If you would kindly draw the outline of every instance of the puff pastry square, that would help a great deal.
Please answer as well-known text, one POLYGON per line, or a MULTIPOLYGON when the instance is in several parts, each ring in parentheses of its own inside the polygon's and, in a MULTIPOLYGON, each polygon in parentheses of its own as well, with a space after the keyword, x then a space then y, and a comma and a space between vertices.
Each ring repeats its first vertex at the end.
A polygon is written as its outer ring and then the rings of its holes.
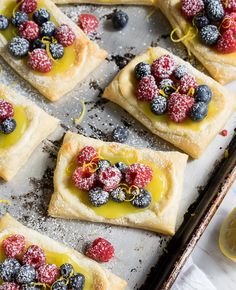
MULTIPOLYGON (((183 43, 191 53, 195 55, 198 60, 202 63, 209 72, 213 78, 222 84, 230 83, 228 82, 236 80, 236 53, 226 54, 217 53, 217 51, 212 48, 205 45, 201 44, 196 36, 193 40, 184 40, 183 43)), ((183 37, 187 32, 191 24, 182 16, 180 8, 180 0, 159 0, 156 4, 160 9, 165 16, 167 17, 173 28, 178 28, 176 32, 179 38, 183 37)))
MULTIPOLYGON (((69 219, 77 219, 90 221, 144 229, 171 235, 175 234, 176 219, 180 201, 185 168, 187 160, 187 155, 176 152, 158 152, 150 149, 136 148, 122 144, 105 142, 80 135, 74 133, 68 132, 65 136, 63 144, 58 154, 57 164, 54 175, 54 192, 49 207, 49 215, 69 219), (106 148, 107 152, 119 152, 119 150, 134 150, 137 155, 137 162, 143 160, 151 162, 157 168, 165 170, 167 180, 165 184, 167 184, 165 192, 157 202, 153 202, 150 207, 144 210, 135 212, 122 214, 118 217, 112 218, 108 218, 95 211, 95 209, 81 201, 80 197, 72 192, 68 185, 72 177, 66 174, 66 170, 81 149, 87 145, 93 146, 97 150, 102 147, 106 148)), ((102 207, 98 208, 102 211, 102 207)))
POLYGON ((130 0, 52 0, 57 4, 67 4, 71 3, 86 4, 94 4, 111 5, 119 4, 136 5, 152 5, 154 1, 155 0, 134 0, 136 1, 130 0))
MULTIPOLYGON (((44 139, 55 130, 59 123, 59 120, 49 115, 37 106, 18 93, 14 91, 8 87, 4 85, 0 84, 0 96, 2 96, 14 106, 20 106, 23 110, 27 120, 27 126, 24 132, 17 141, 17 142, 9 147, 4 149, 0 147, 0 175, 4 180, 8 181, 13 178, 18 171, 27 161, 30 156, 34 150, 40 143, 44 139)), ((4 139, 4 135, 0 137, 4 139)))
POLYGON ((162 138, 179 148, 194 158, 199 158, 211 141, 222 128, 235 109, 236 105, 236 99, 234 95, 218 83, 211 78, 202 73, 180 58, 172 54, 168 51, 159 47, 151 48, 141 55, 135 58, 121 71, 104 91, 103 97, 108 99, 119 105, 127 111, 144 125, 152 132, 162 138), (136 99, 136 86, 137 86, 134 75, 134 69, 137 64, 142 61, 149 61, 150 59, 154 59, 167 54, 171 55, 175 60, 177 65, 184 64, 187 68, 189 73, 195 76, 199 85, 201 84, 205 84, 209 86, 213 92, 212 103, 214 114, 211 116, 207 117, 202 121, 198 123, 191 122, 190 126, 184 126, 185 121, 182 124, 174 123, 169 124, 153 114, 148 114, 143 108, 141 102, 136 99))
MULTIPOLYGON (((76 35, 75 46, 75 56, 72 65, 64 71, 51 72, 46 74, 41 74, 34 71, 29 68, 24 59, 18 59, 11 56, 7 49, 7 40, 0 32, 0 54, 9 65, 22 77, 26 80, 47 98, 51 101, 55 101, 59 99, 74 88, 77 84, 85 78, 94 70, 95 70, 107 56, 107 52, 99 48, 98 45, 88 39, 81 29, 72 21, 50 0, 39 0, 38 2, 43 4, 43 6, 49 11, 56 21, 58 25, 65 24, 69 25, 75 34, 76 35)), ((4 7, 10 3, 15 3, 15 0, 0 0, 0 11, 4 10, 4 7)))
MULTIPOLYGON (((58 256, 65 255, 76 264, 77 264, 87 272, 90 277, 92 285, 91 289, 104 290, 108 290, 112 289, 117 290, 122 290, 126 288, 127 282, 123 280, 109 271, 102 267, 96 262, 86 257, 82 254, 50 238, 24 226, 15 219, 8 214, 0 219, 0 238, 1 240, 10 235, 16 234, 20 234, 24 236, 26 240, 26 244, 32 245, 32 244, 40 246, 46 253, 48 252, 57 254, 58 256)), ((86 280, 86 274, 85 277, 86 280)))

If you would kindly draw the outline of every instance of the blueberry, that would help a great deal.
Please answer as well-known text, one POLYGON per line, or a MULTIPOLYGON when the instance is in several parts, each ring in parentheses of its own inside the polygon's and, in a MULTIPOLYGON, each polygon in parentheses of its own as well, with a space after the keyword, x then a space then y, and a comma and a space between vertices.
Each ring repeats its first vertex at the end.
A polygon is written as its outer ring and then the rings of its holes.
POLYGON ((29 17, 28 19, 28 14, 24 12, 18 11, 15 14, 15 16, 11 18, 11 21, 14 26, 18 27, 23 23, 27 21, 28 21, 29 17))
POLYGON ((64 55, 64 48, 61 44, 57 43, 51 43, 50 46, 50 51, 53 58, 54 59, 61 59, 64 55))
POLYGON ((122 29, 127 25, 129 18, 127 14, 123 11, 120 10, 115 12, 114 13, 112 16, 112 23, 114 28, 117 29, 122 29))
POLYGON ((72 265, 68 263, 66 263, 60 266, 60 271, 61 275, 63 278, 67 278, 72 274, 74 270, 72 265))
POLYGON ((220 35, 220 33, 217 27, 218 26, 212 25, 207 25, 201 29, 199 33, 200 39, 202 42, 203 43, 210 46, 216 44, 220 35))
POLYGON ((113 136, 113 140, 117 142, 123 143, 128 139, 129 133, 127 129, 123 127, 119 126, 115 128, 112 134, 113 136))
POLYGON ((123 175, 124 174, 125 174, 126 169, 127 171, 128 165, 122 162, 117 162, 116 164, 115 162, 115 167, 119 169, 123 175))
POLYGON ((194 121, 200 121, 204 119, 207 115, 208 111, 208 107, 206 103, 203 102, 199 102, 195 104, 191 110, 190 114, 190 118, 194 121))
POLYGON ((206 85, 201 85, 197 87, 195 91, 195 98, 196 102, 203 102, 207 104, 211 101, 212 97, 212 92, 210 88, 206 85))
POLYGON ((30 50, 33 51, 33 50, 38 48, 42 49, 46 49, 46 44, 43 43, 41 39, 37 39, 35 40, 31 43, 30 50))
POLYGON ((17 125, 15 120, 10 118, 6 119, 0 123, 0 132, 2 132, 4 134, 9 134, 13 132, 16 128, 17 125))
POLYGON ((94 207, 99 207, 107 203, 109 199, 109 193, 101 188, 100 187, 96 187, 96 188, 90 190, 89 193, 89 197, 90 201, 94 207))
POLYGON ((12 56, 20 58, 24 57, 28 54, 30 46, 30 45, 29 41, 21 37, 17 36, 11 39, 8 44, 8 48, 9 52, 12 56))
POLYGON ((36 271, 34 267, 30 265, 23 265, 20 269, 16 277, 16 281, 21 284, 25 284, 30 283, 34 281, 35 281, 36 277, 36 271))
POLYGON ((42 37, 45 36, 52 37, 56 29, 55 24, 50 21, 46 21, 48 22, 43 23, 40 29, 40 33, 42 37))
POLYGON ((151 101, 150 106, 152 112, 156 115, 160 115, 164 114, 167 110, 167 98, 163 96, 159 95, 157 96, 151 101))
POLYGON ((9 259, 5 259, 0 265, 0 278, 5 282, 12 282, 15 278, 19 271, 21 267, 20 263, 15 259, 11 258, 7 258, 9 259))
POLYGON ((185 75, 188 73, 187 67, 184 65, 179 65, 174 71, 174 77, 178 80, 179 80, 185 75))
POLYGON ((223 5, 220 1, 210 1, 206 6, 206 13, 208 17, 208 19, 212 22, 217 22, 223 19, 225 13, 223 5))
POLYGON ((206 16, 202 15, 196 15, 193 20, 194 25, 199 29, 200 29, 210 24, 210 22, 208 18, 206 16))
POLYGON ((121 188, 119 187, 117 188, 112 191, 111 191, 110 195, 112 200, 119 203, 124 202, 126 198, 126 192, 121 188))
POLYGON ((67 290, 68 288, 66 282, 66 280, 59 280, 55 282, 51 287, 52 290, 67 290))
POLYGON ((144 76, 151 75, 151 67, 148 63, 144 62, 141 62, 136 65, 134 71, 135 69, 135 75, 137 80, 141 80, 144 76))
POLYGON ((99 159, 98 164, 99 169, 103 169, 107 168, 111 166, 111 164, 109 160, 100 160, 99 159))
POLYGON ((8 20, 4 15, 0 15, 0 32, 2 30, 6 30, 7 29, 9 25, 9 21, 8 20))
POLYGON ((84 275, 80 274, 81 273, 77 273, 73 275, 72 275, 69 280, 69 289, 72 290, 82 290, 84 287, 85 282, 85 278, 84 275))
POLYGON ((171 79, 163 79, 159 84, 159 88, 164 91, 165 94, 168 95, 173 94, 171 93, 175 92, 174 83, 171 79))
POLYGON ((33 19, 37 24, 41 26, 44 23, 50 20, 50 13, 44 8, 40 8, 40 9, 35 11, 33 15, 33 19))
POLYGON ((140 189, 140 191, 139 195, 134 198, 131 202, 131 203, 134 207, 141 208, 147 208, 151 203, 152 199, 151 195, 149 191, 145 189, 140 189))

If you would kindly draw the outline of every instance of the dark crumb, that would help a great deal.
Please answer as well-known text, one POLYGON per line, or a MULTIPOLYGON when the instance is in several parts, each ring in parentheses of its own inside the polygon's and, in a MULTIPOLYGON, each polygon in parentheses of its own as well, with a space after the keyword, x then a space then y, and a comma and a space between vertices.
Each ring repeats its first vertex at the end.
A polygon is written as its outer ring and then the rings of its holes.
POLYGON ((108 134, 104 132, 103 132, 99 129, 90 124, 88 124, 93 133, 89 136, 96 139, 102 139, 104 141, 111 141, 111 136, 108 134))
POLYGON ((114 9, 112 13, 106 14, 101 17, 100 16, 100 20, 104 19, 109 20, 111 19, 113 15, 117 10, 118 9, 114 9))
POLYGON ((87 110, 88 113, 94 110, 99 109, 101 112, 104 111, 105 108, 105 104, 109 103, 108 102, 108 100, 104 99, 98 99, 96 102, 92 101, 85 102, 86 107, 87 106, 90 106, 87 110))
POLYGON ((138 269, 134 268, 130 270, 131 274, 133 272, 137 272, 137 270, 138 269))
POLYGON ((103 92, 103 88, 97 83, 99 82, 95 80, 91 80, 93 81, 90 81, 89 86, 90 89, 94 89, 95 91, 98 90, 99 92, 98 98, 99 97, 101 96, 103 92))
POLYGON ((222 147, 221 147, 218 149, 222 150, 222 147))
POLYGON ((62 123, 60 125, 65 131, 69 131, 70 130, 69 127, 62 123))
POLYGON ((132 53, 128 52, 130 53, 125 53, 123 56, 119 55, 111 55, 111 57, 106 59, 106 60, 110 62, 110 61, 115 62, 115 63, 119 69, 121 69, 125 67, 133 58, 135 58, 136 55, 132 53))
POLYGON ((165 39, 163 40, 170 38, 170 34, 164 34, 160 36, 156 39, 156 40, 151 42, 150 46, 152 47, 156 47, 160 45, 159 44, 162 39, 165 39))
POLYGON ((52 141, 47 139, 43 141, 43 152, 45 152, 49 154, 49 158, 54 159, 58 158, 57 157, 58 152, 61 146, 63 141, 64 135, 63 136, 63 137, 58 140, 52 141))

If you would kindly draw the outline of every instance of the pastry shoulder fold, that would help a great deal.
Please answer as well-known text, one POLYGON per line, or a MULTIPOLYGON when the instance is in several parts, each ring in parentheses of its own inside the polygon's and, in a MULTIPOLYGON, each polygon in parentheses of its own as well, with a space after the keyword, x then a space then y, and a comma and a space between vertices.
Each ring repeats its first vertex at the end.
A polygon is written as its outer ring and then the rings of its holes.
MULTIPOLYGON (((59 123, 59 120, 51 116, 45 112, 43 110, 27 99, 7 86, 0 84, 0 95, 7 98, 7 102, 8 101, 15 106, 20 106, 24 110, 27 120, 27 126, 24 132, 17 142, 11 146, 5 149, 0 149, 0 175, 3 179, 7 181, 11 179, 26 162, 36 147, 49 135, 56 129, 59 123)), ((1 137, 4 138, 4 135, 1 137)))
POLYGON ((135 58, 121 71, 104 91, 103 97, 108 99, 118 104, 149 129, 150 131, 181 149, 192 157, 195 158, 199 158, 216 135, 223 127, 235 109, 236 105, 236 96, 211 78, 196 69, 188 63, 164 49, 160 47, 150 49, 143 54, 135 58), (139 62, 146 61, 157 58, 168 53, 174 58, 177 65, 185 65, 187 68, 189 73, 196 77, 198 84, 204 84, 209 86, 213 93, 212 103, 215 111, 213 117, 208 117, 199 123, 200 127, 196 130, 190 126, 191 127, 185 127, 178 123, 170 125, 166 122, 161 122, 159 118, 156 118, 154 114, 149 115, 141 108, 140 103, 136 97, 136 83, 134 79, 134 68, 139 62))
POLYGON ((93 289, 100 290, 108 290, 112 289, 117 290, 122 290, 126 288, 127 282, 123 280, 109 271, 102 267, 96 262, 86 257, 82 254, 52 239, 33 230, 26 227, 20 223, 8 214, 0 219, 0 239, 1 239, 8 235, 17 234, 21 234, 26 238, 27 244, 35 244, 40 246, 44 251, 49 252, 57 253, 59 255, 67 254, 73 261, 92 275, 94 285, 93 289))
POLYGON ((176 152, 158 152, 150 149, 136 148, 122 144, 105 142, 69 132, 65 136, 63 144, 59 152, 56 169, 54 175, 54 192, 49 207, 49 215, 55 217, 79 219, 95 222, 108 223, 121 226, 125 226, 145 229, 171 235, 175 233, 176 220, 181 196, 184 175, 187 159, 187 155, 176 152), (106 147, 109 152, 113 150, 135 150, 138 155, 138 160, 147 160, 152 162, 156 167, 165 169, 168 179, 168 187, 165 194, 159 202, 155 202, 152 207, 148 208, 141 212, 125 214, 118 218, 107 218, 98 214, 89 206, 85 204, 74 194, 70 190, 67 185, 71 176, 66 176, 66 171, 69 166, 72 159, 74 159, 80 150, 87 145, 92 146, 97 150, 102 147, 106 147))

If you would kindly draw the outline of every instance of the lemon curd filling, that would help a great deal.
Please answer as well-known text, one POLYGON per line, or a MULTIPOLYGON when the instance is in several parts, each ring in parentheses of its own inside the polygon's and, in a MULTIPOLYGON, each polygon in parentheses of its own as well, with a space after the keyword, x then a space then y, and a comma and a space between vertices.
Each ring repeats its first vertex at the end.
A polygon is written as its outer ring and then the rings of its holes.
MULTIPOLYGON (((76 48, 75 43, 70 46, 64 48, 64 56, 59 60, 57 60, 53 61, 53 66, 51 71, 47 73, 41 73, 34 71, 36 74, 44 76, 54 76, 54 75, 63 73, 67 71, 72 67, 76 61, 76 48)), ((0 14, 2 14, 9 18, 11 18, 13 13, 13 11, 16 6, 16 1, 14 0, 9 0, 4 3, 5 4, 0 3, 0 14)), ((8 28, 5 30, 0 32, 6 39, 8 41, 13 37, 17 36, 18 34, 17 28, 10 24, 8 28)), ((47 9, 47 1, 39 0, 38 1, 38 5, 37 9, 42 8, 44 8, 43 7, 47 9)), ((51 21, 57 26, 59 25, 58 24, 55 18, 51 15, 51 17, 50 21, 51 21)), ((26 59, 25 57, 25 63, 26 61, 27 57, 26 59)))
MULTIPOLYGON (((147 165, 152 168, 153 172, 153 177, 151 181, 146 188, 150 192, 152 196, 152 202, 149 207, 163 199, 167 193, 169 186, 169 182, 167 168, 159 168, 149 161, 145 160, 137 160, 137 151, 133 149, 125 150, 112 150, 112 148, 107 146, 103 146, 98 149, 98 152, 100 152, 100 157, 110 161, 112 165, 118 162, 123 162, 129 165, 136 163, 141 163, 147 165)), ((77 165, 75 160, 72 160, 68 167, 66 169, 65 173, 67 177, 67 189, 75 196, 84 204, 93 210, 97 215, 102 216, 109 219, 119 218, 125 215, 138 213, 146 210, 144 209, 140 209, 136 208, 129 202, 118 203, 111 200, 106 204, 100 207, 95 207, 89 202, 88 192, 80 190, 75 187, 71 179, 72 173, 76 169, 77 165)))
MULTIPOLYGON (((25 109, 21 106, 14 106, 13 104, 14 112, 14 118, 17 124, 16 129, 11 133, 7 135, 7 134, 0 133, 0 153, 18 142, 23 135, 26 130, 28 126, 29 121, 26 114, 25 109)), ((2 98, 2 97, 0 98, 1 100, 2 98)))

